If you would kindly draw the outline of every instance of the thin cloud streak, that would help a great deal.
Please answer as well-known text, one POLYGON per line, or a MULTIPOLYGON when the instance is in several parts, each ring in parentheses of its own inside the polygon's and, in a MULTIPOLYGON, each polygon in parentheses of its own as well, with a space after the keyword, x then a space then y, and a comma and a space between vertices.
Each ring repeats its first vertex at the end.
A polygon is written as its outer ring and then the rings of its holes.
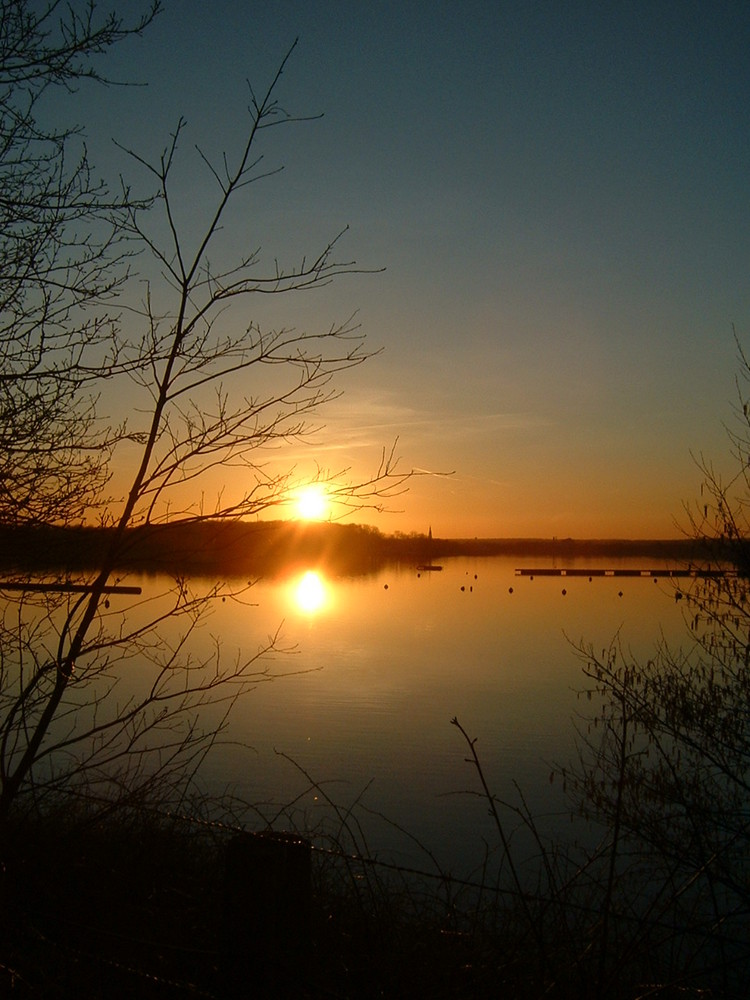
POLYGON ((317 437, 318 450, 333 451, 361 447, 381 446, 397 437, 411 448, 418 448, 421 442, 456 439, 464 441, 468 438, 513 431, 549 428, 554 422, 535 414, 520 412, 469 413, 439 415, 429 411, 376 401, 366 401, 351 409, 342 407, 339 412, 325 414, 325 426, 317 437), (340 427, 345 429, 345 442, 333 441, 340 427))

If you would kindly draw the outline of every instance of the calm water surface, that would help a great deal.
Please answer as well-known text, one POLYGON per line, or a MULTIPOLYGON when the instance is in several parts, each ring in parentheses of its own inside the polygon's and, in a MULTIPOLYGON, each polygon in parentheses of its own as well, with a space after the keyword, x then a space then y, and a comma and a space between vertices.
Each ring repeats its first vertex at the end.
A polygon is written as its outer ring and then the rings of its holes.
MULTIPOLYGON (((389 568, 372 577, 335 580, 304 570, 284 580, 256 584, 251 591, 252 608, 222 604, 210 623, 210 633, 220 636, 227 656, 239 648, 250 652, 281 624, 282 642, 296 651, 271 658, 272 673, 296 673, 260 684, 235 710, 228 736, 246 746, 222 747, 207 764, 204 777, 214 791, 227 786, 243 800, 259 804, 266 817, 301 795, 296 807, 312 825, 325 804, 285 755, 297 762, 341 808, 359 800, 423 841, 452 870, 468 867, 482 855, 482 837, 493 843, 493 831, 459 732, 449 722, 455 715, 473 737, 494 793, 517 801, 513 783, 517 781, 536 815, 554 815, 562 809, 560 789, 549 782, 551 762, 565 763, 573 753, 573 717, 586 709, 576 692, 584 686, 580 663, 570 643, 583 640, 607 647, 619 631, 623 646, 647 657, 662 634, 676 645, 689 642, 672 583, 628 578, 517 578, 515 567, 529 565, 524 559, 496 557, 484 559, 446 559, 443 571, 419 574, 412 568, 389 568)), ((395 850, 406 862, 416 861, 412 844, 384 823, 361 811, 371 851, 395 850)), ((609 562, 608 566, 648 565, 640 560, 609 562)), ((591 558, 576 565, 597 566, 591 558)))

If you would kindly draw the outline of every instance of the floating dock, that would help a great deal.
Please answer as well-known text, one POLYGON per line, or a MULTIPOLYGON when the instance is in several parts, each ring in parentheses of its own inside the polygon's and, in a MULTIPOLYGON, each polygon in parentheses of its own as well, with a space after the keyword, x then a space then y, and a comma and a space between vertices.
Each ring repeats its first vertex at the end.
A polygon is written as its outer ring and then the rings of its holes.
POLYGON ((613 577, 658 578, 714 578, 737 577, 737 569, 709 569, 695 568, 683 569, 617 568, 613 569, 599 568, 515 568, 515 576, 540 577, 613 577))

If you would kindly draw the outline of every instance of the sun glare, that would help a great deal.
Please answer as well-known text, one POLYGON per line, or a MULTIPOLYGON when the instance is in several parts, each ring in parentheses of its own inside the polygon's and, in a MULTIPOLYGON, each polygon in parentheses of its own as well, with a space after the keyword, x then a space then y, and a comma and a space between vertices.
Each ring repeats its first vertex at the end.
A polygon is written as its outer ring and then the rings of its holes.
POLYGON ((299 491, 296 502, 297 515, 301 518, 307 520, 322 520, 330 508, 325 489, 321 484, 314 483, 303 488, 299 491))
POLYGON ((327 594, 325 585, 319 573, 311 570, 306 572, 297 582, 294 589, 294 597, 297 607, 306 614, 313 614, 321 610, 327 602, 327 594))

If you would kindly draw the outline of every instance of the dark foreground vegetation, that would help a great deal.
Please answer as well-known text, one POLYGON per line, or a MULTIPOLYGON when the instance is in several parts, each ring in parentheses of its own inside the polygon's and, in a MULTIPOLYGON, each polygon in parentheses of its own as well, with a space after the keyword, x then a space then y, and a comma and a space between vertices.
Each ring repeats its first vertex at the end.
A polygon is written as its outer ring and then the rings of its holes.
MULTIPOLYGON (((43 816, 31 813, 6 825, 0 893, 0 995, 16 998, 158 998, 356 1000, 360 998, 563 998, 567 1000, 625 1000, 744 997, 748 959, 746 864, 729 845, 696 869, 694 854, 701 844, 684 840, 684 829, 675 830, 682 856, 653 841, 646 816, 634 827, 629 803, 607 824, 599 811, 600 840, 587 850, 550 842, 540 834, 521 797, 515 806, 496 800, 486 786, 475 740, 453 719, 466 744, 484 802, 495 820, 496 840, 469 878, 396 866, 368 855, 356 806, 339 807, 315 784, 331 811, 312 831, 304 828, 293 803, 278 816, 273 830, 258 822, 259 812, 247 806, 243 822, 236 803, 200 802, 169 814, 159 802, 101 812, 69 796, 43 816), (508 831, 523 827, 536 845, 534 856, 519 863, 508 831)), ((608 795, 603 760, 587 773, 601 782, 599 791, 582 797, 582 812, 596 812, 608 795)), ((710 841, 721 819, 688 812, 697 840, 710 841)), ((583 787, 571 773, 572 804, 583 787)), ((630 780, 619 771, 620 794, 630 780)), ((666 822, 681 824, 672 807, 666 822)))
POLYGON ((32 827, 19 827, 6 855, 2 886, 0 965, 0 995, 21 998, 215 997, 222 998, 494 997, 511 975, 519 988, 528 974, 497 937, 495 928, 483 928, 478 918, 464 925, 438 888, 425 889, 326 848, 313 852, 309 886, 296 886, 292 903, 284 897, 283 877, 270 904, 263 892, 264 872, 245 873, 245 885, 256 890, 243 896, 240 908, 232 898, 236 871, 226 867, 239 834, 232 829, 157 818, 143 812, 86 827, 69 814, 32 827))

